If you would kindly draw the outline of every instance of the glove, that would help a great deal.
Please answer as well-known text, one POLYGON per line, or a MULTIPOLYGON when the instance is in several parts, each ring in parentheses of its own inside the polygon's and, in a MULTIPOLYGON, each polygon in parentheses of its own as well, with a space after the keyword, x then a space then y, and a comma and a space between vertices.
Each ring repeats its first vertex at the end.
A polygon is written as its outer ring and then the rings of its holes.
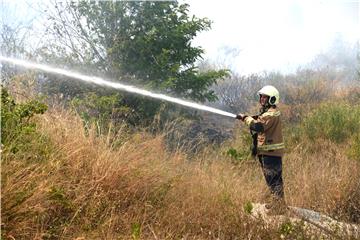
POLYGON ((243 114, 239 113, 241 114, 236 115, 236 119, 243 121, 244 121, 247 116, 243 114))

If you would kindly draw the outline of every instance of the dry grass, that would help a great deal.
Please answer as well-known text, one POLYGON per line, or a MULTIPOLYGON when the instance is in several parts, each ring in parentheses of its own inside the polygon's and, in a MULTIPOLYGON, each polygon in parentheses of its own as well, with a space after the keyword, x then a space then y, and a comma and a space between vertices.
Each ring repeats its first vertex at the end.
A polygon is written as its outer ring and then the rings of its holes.
POLYGON ((349 189, 355 187, 360 177, 359 168, 359 162, 347 158, 343 152, 344 146, 340 146, 325 140, 321 140, 316 143, 301 144, 286 156, 285 169, 285 173, 287 198, 291 205, 314 209, 327 214, 332 215, 336 218, 333 214, 341 200, 349 193, 349 189))
MULTIPOLYGON (((7 155, 3 155, 2 170, 2 235, 4 239, 139 239, 276 239, 280 238, 280 232, 276 229, 271 229, 249 218, 243 210, 244 205, 249 201, 257 202, 262 200, 266 187, 257 162, 249 160, 234 166, 226 156, 211 150, 196 157, 190 161, 181 152, 173 153, 166 153, 162 136, 154 137, 142 132, 127 136, 125 131, 117 134, 125 139, 117 148, 112 147, 108 136, 97 136, 94 127, 86 132, 79 117, 62 109, 53 109, 39 118, 40 125, 39 130, 48 137, 51 148, 47 161, 33 161, 35 152, 16 159, 7 155)), ((293 149, 284 159, 284 172, 286 197, 289 204, 318 210, 331 215, 337 214, 341 219, 350 219, 345 202, 360 177, 360 163, 344 156, 344 146, 321 140, 318 145, 303 142, 293 149)))

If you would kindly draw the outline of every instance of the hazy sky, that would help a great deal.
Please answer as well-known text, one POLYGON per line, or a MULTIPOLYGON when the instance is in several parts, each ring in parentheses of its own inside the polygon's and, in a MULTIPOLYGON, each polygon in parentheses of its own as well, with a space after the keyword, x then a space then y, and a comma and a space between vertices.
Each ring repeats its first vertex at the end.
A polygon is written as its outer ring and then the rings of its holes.
MULTIPOLYGON (((315 55, 327 49, 335 38, 340 36, 350 43, 354 43, 360 39, 360 0, 234 0, 210 1, 206 0, 181 0, 189 4, 191 13, 199 17, 206 17, 213 21, 211 31, 201 33, 195 40, 195 44, 203 47, 207 53, 204 57, 225 65, 243 74, 247 74, 264 70, 280 70, 285 72, 295 70, 299 64, 305 64, 311 61, 315 55), (228 52, 232 53, 224 56, 228 52)), ((36 8, 40 2, 48 2, 44 0, 20 0, 16 1, 10 0, 0 0, 1 15, 1 22, 14 25, 18 21, 25 22, 32 19, 36 16, 36 8)))
POLYGON ((298 65, 310 62, 315 55, 326 50, 336 37, 341 37, 350 43, 354 43, 360 39, 360 15, 359 0, 254 0, 231 0, 214 1, 198 0, 186 0, 190 5, 192 13, 199 17, 207 17, 213 21, 212 30, 203 33, 196 39, 196 43, 204 47, 206 51, 206 58, 217 59, 218 62, 227 64, 238 71, 246 74, 266 70, 294 71, 298 65), (224 56, 225 48, 236 49, 234 58, 224 56))

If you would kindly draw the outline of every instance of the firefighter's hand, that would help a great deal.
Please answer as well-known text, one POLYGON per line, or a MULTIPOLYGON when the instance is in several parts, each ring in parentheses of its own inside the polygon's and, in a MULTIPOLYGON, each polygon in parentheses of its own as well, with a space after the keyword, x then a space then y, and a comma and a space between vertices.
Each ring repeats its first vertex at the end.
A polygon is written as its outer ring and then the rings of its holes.
POLYGON ((239 113, 241 114, 236 115, 236 119, 243 121, 244 121, 247 116, 243 114, 239 113))

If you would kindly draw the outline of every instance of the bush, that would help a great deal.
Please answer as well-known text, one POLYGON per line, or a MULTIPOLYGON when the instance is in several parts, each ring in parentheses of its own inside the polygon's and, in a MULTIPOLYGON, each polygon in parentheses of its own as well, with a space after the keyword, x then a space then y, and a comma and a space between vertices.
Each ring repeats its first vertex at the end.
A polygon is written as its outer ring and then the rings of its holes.
POLYGON ((341 143, 347 140, 360 130, 360 105, 351 106, 347 104, 343 103, 327 103, 323 104, 313 112, 309 116, 305 118, 302 125, 303 131, 310 140, 314 140, 320 138, 325 138, 337 143, 341 143))
POLYGON ((98 126, 98 131, 101 133, 107 132, 110 122, 115 123, 113 124, 120 123, 126 118, 130 118, 132 114, 131 109, 120 105, 121 97, 117 94, 102 96, 98 95, 93 92, 86 94, 81 98, 76 96, 71 102, 71 104, 75 110, 81 117, 87 127, 95 122, 98 126))
POLYGON ((36 132, 36 124, 31 121, 32 117, 37 114, 43 114, 47 109, 46 105, 37 100, 32 100, 25 103, 17 104, 4 87, 1 87, 1 143, 5 146, 4 150, 12 153, 16 153, 20 150, 26 150, 26 148, 31 146, 32 142, 31 139, 36 137, 40 137, 36 132))

